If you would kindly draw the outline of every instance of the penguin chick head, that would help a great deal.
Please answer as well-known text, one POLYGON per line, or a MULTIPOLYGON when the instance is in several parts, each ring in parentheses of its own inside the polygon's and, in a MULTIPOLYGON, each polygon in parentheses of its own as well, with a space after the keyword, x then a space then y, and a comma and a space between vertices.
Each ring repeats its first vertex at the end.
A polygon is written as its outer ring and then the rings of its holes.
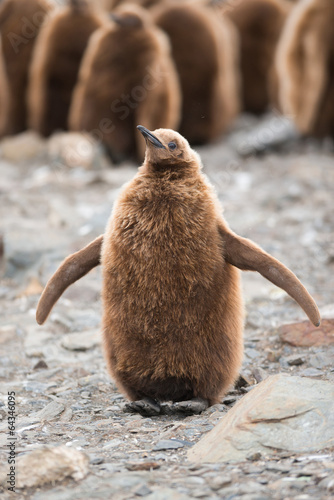
POLYGON ((190 168, 199 170, 201 167, 201 161, 199 156, 190 146, 187 140, 181 135, 175 131, 170 129, 157 129, 152 132, 139 124, 137 128, 143 136, 146 142, 146 148, 144 165, 156 171, 164 171, 168 170, 176 172, 190 168))
POLYGON ((122 4, 110 13, 110 18, 116 25, 120 29, 135 29, 142 28, 150 24, 150 17, 148 13, 142 8, 134 4, 128 3, 122 4))

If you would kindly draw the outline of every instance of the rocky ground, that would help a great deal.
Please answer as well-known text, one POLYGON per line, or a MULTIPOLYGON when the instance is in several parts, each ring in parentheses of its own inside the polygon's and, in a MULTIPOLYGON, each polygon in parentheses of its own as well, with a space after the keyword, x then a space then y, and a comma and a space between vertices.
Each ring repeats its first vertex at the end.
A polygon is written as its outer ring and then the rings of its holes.
MULTIPOLYGON (((127 163, 114 168, 86 138, 58 135, 45 143, 29 133, 0 143, 0 233, 3 238, 4 254, 0 266, 0 379, 1 391, 0 414, 1 478, 4 498, 14 497, 4 479, 9 472, 8 455, 8 392, 14 391, 17 415, 15 424, 16 488, 20 498, 67 500, 99 498, 132 499, 143 497, 150 499, 216 498, 253 500, 278 499, 331 499, 334 494, 334 438, 330 436, 315 449, 307 442, 298 450, 290 449, 288 433, 281 448, 258 452, 251 447, 245 459, 230 463, 192 462, 188 450, 220 422, 231 408, 271 374, 284 373, 334 383, 334 325, 327 321, 327 331, 311 332, 312 341, 303 343, 291 326, 286 329, 295 339, 287 343, 280 326, 306 320, 304 313, 284 292, 254 273, 242 274, 246 309, 245 352, 241 381, 221 402, 198 416, 145 418, 123 412, 124 399, 107 373, 100 344, 101 290, 100 269, 96 269, 66 292, 58 303, 46 324, 40 327, 35 322, 35 309, 41 290, 62 259, 102 233, 120 186, 136 173, 136 165, 127 163)), ((281 151, 243 158, 244 135, 258 125, 254 118, 241 117, 234 131, 216 144, 199 148, 205 171, 217 190, 231 228, 240 235, 251 238, 295 272, 316 300, 325 318, 334 319, 334 176, 333 145, 327 141, 320 143, 310 140, 288 145, 281 151)), ((262 142, 277 130, 276 119, 269 117, 255 139, 262 142)), ((322 420, 328 422, 332 416, 323 411, 322 420)))

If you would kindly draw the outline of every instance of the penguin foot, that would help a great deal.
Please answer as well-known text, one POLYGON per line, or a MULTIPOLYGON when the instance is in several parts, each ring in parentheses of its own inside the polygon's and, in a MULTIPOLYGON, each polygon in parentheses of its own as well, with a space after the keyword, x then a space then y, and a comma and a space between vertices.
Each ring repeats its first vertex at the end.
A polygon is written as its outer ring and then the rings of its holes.
POLYGON ((188 415, 198 414, 204 411, 209 407, 209 403, 207 400, 200 398, 195 398, 193 399, 174 403, 170 408, 172 413, 188 415))
POLYGON ((132 413, 138 413, 145 417, 156 416, 160 414, 161 407, 159 403, 154 400, 150 398, 143 398, 145 399, 130 402, 125 404, 124 411, 132 413))

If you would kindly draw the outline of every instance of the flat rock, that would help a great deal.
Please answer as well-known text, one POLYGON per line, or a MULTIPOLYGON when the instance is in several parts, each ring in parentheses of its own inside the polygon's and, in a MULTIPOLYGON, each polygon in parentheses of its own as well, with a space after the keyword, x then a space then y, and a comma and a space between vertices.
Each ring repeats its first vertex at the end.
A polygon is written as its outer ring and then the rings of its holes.
MULTIPOLYGON (((35 450, 17 458, 17 469, 19 473, 17 476, 17 489, 37 487, 47 484, 59 482, 69 477, 77 481, 81 480, 87 475, 89 460, 82 452, 65 446, 61 446, 52 448, 48 447, 35 450)), ((6 482, 6 478, 1 477, 1 483, 6 482)))
POLYGON ((282 374, 278 374, 267 378, 239 401, 221 420, 216 427, 200 440, 188 453, 188 458, 193 462, 231 462, 243 460, 252 453, 259 452, 264 455, 274 454, 276 449, 293 453, 313 452, 328 448, 334 447, 334 385, 329 382, 298 377, 292 377, 282 374))
POLYGON ((148 500, 186 500, 192 498, 175 490, 167 488, 164 488, 153 491, 150 495, 146 497, 147 499, 148 500))
POLYGON ((95 347, 100 344, 100 340, 99 331, 95 330, 93 331, 89 330, 89 331, 77 333, 69 334, 66 335, 61 342, 62 347, 68 350, 73 351, 86 351, 95 347))
POLYGON ((295 346, 307 347, 314 346, 318 346, 334 344, 334 319, 322 319, 320 327, 313 326, 309 321, 305 321, 281 326, 278 330, 280 336, 283 342, 285 342, 295 346))
POLYGON ((157 443, 152 450, 157 451, 173 449, 183 448, 185 444, 185 443, 179 440, 171 439, 167 440, 162 440, 157 443))
POLYGON ((27 131, 20 134, 13 136, 7 137, 1 141, 1 149, 2 157, 12 162, 19 162, 25 160, 30 159, 38 155, 45 153, 46 145, 45 140, 41 138, 38 134, 32 131, 27 131))
POLYGON ((66 132, 66 133, 59 132, 52 135, 48 142, 48 152, 51 159, 56 160, 60 163, 69 167, 82 166, 86 168, 91 168, 94 163, 94 159, 97 155, 97 150, 95 142, 87 135, 74 132, 70 133, 66 132))
POLYGON ((46 407, 30 416, 33 421, 47 421, 51 420, 55 418, 62 413, 65 409, 64 405, 61 404, 56 401, 51 401, 46 407))

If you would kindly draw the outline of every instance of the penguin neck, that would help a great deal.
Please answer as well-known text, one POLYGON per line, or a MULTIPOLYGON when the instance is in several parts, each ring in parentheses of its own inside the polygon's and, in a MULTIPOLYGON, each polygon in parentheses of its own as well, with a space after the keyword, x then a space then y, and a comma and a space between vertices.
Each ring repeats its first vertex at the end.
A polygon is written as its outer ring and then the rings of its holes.
POLYGON ((188 161, 180 159, 176 159, 173 161, 169 160, 149 161, 146 160, 140 169, 142 173, 153 175, 160 177, 167 177, 171 180, 175 180, 185 178, 193 175, 199 173, 200 169, 196 162, 194 160, 188 161))

